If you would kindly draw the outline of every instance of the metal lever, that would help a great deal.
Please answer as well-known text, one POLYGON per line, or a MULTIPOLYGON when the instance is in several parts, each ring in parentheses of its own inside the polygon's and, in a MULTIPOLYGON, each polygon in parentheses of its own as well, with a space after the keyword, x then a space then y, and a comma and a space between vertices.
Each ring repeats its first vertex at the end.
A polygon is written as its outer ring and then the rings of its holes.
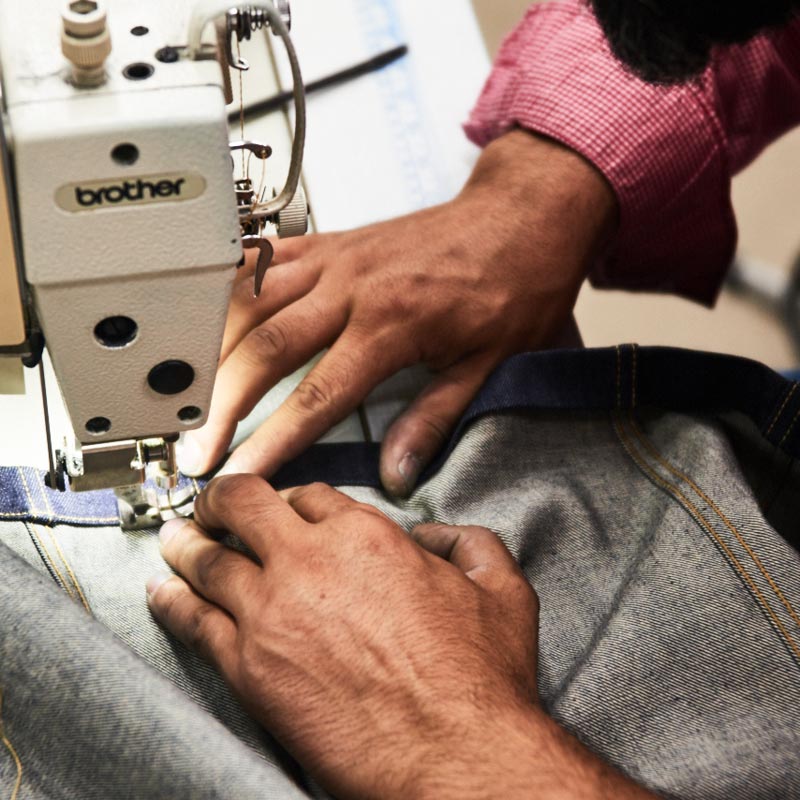
POLYGON ((254 278, 254 297, 257 298, 260 294, 267 271, 272 262, 274 254, 274 249, 269 240, 257 235, 246 235, 242 237, 242 244, 244 249, 258 249, 259 251, 254 278))

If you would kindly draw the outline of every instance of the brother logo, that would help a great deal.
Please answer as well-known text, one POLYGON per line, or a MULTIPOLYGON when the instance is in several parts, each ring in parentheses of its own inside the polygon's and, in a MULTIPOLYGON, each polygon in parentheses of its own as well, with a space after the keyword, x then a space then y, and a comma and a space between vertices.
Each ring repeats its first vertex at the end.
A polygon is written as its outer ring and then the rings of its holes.
POLYGON ((59 188, 56 193, 56 201, 62 209, 73 212, 115 207, 179 201, 193 199, 204 193, 206 185, 205 178, 195 173, 176 174, 138 177, 120 181, 113 180, 92 181, 66 185, 59 188))
POLYGON ((169 198, 173 195, 181 196, 181 187, 187 182, 183 177, 175 181, 164 179, 156 183, 141 179, 134 183, 130 181, 120 184, 101 187, 97 189, 88 189, 79 186, 75 188, 75 196, 79 205, 86 207, 101 205, 105 203, 114 204, 124 201, 139 201, 143 199, 169 198))

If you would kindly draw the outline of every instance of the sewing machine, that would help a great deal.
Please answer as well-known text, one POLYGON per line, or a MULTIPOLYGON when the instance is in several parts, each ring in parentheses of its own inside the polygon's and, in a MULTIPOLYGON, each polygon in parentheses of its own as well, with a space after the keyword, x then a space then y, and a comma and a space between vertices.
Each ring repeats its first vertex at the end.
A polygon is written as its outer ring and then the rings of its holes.
POLYGON ((290 11, 287 1, 240 4, 210 0, 161 3, 155 0, 0 1, 0 66, 3 70, 0 179, 0 355, 22 358, 28 367, 40 367, 45 343, 76 436, 64 444, 49 443, 51 487, 71 491, 115 488, 124 528, 152 527, 178 504, 175 445, 181 432, 203 425, 209 408, 232 283, 245 249, 256 249, 255 296, 273 255, 266 235, 295 236, 307 231, 307 206, 299 185, 305 130, 304 88, 290 35, 290 11), (276 192, 268 181, 271 143, 230 139, 227 120, 233 98, 233 77, 249 70, 238 46, 260 29, 273 34, 285 44, 293 79, 296 120, 290 165, 284 187, 276 192))

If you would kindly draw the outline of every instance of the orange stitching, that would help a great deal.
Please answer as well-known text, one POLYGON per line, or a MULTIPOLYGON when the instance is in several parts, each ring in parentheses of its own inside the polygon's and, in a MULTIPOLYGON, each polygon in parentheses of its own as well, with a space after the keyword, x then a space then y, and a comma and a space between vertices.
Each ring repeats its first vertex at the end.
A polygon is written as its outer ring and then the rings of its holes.
MULTIPOLYGON (((676 487, 665 480, 647 465, 641 458, 634 454, 633 449, 626 446, 626 450, 637 465, 657 483, 667 490, 670 494, 681 499, 685 507, 689 509, 692 516, 697 521, 709 532, 728 556, 741 576, 747 583, 758 600, 783 635, 787 643, 796 656, 800 659, 800 650, 747 571, 695 505, 676 487)), ((615 420, 615 426, 624 446, 632 443, 618 420, 615 420)))
POLYGON ((617 409, 621 410, 621 349, 618 344, 616 347, 617 360, 616 365, 616 385, 617 409))
POLYGON ((2 712, 3 690, 0 688, 0 740, 10 754, 14 762, 17 773, 17 777, 10 796, 10 800, 15 800, 18 796, 21 785, 23 774, 23 768, 21 760, 16 750, 7 735, 2 717, 2 712))
MULTIPOLYGON (((47 516, 36 509, 32 497, 24 471, 22 467, 17 467, 30 508, 28 512, 0 512, 0 518, 9 519, 16 519, 24 521, 29 515, 40 516, 47 516)), ((59 522, 87 523, 92 522, 110 524, 116 524, 120 521, 118 517, 99 518, 95 517, 65 517, 59 517, 59 522)), ((47 497, 43 492, 46 505, 49 511, 49 515, 51 522, 55 522, 55 515, 47 497)))
POLYGON ((30 490, 22 467, 18 467, 18 470, 23 486, 29 505, 30 513, 36 516, 41 516, 40 512, 36 511, 30 490))
MULTIPOLYGON (((79 524, 92 523, 102 523, 108 525, 119 524, 119 517, 109 517, 105 518, 89 517, 76 517, 60 516, 57 520, 59 524, 64 523, 74 523, 79 524)), ((42 516, 38 511, 31 510, 30 512, 0 512, 0 518, 26 521, 31 514, 42 516)), ((44 522, 40 524, 46 525, 44 522)))
POLYGON ((52 567, 60 581, 66 594, 74 601, 75 597, 68 582, 59 569, 55 560, 41 537, 35 527, 31 524, 29 529, 35 540, 43 550, 52 567))
POLYGON ((796 381, 791 388, 778 411, 772 421, 766 433, 767 438, 772 433, 784 410, 794 394, 798 386, 796 381))
POLYGON ((81 587, 72 569, 68 560, 65 555, 52 530, 53 529, 47 528, 48 534, 62 561, 73 583, 82 604, 88 613, 92 615, 92 611, 81 587))
POLYGON ((637 425, 635 419, 630 419, 632 428, 637 437, 658 462, 677 478, 686 482, 695 492, 717 515, 742 546, 749 555, 771 587, 795 623, 800 627, 800 618, 790 602, 784 595, 758 556, 752 549, 741 533, 718 507, 697 485, 691 478, 669 463, 659 452, 653 443, 648 439, 637 425))
POLYGON ((779 447, 783 446, 786 441, 790 435, 797 421, 800 416, 800 408, 799 408, 786 432, 780 442, 779 447))
POLYGON ((45 504, 51 523, 55 521, 55 516, 51 505, 48 497, 46 491, 43 479, 40 481, 38 475, 36 484, 39 489, 45 504))

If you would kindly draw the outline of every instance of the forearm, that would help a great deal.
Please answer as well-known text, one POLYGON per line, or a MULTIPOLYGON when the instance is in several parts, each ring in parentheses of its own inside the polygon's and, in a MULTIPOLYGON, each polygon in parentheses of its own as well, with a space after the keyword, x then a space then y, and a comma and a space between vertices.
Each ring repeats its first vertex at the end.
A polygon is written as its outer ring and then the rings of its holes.
POLYGON ((581 153, 601 170, 612 185, 619 202, 619 225, 612 243, 592 271, 592 281, 602 286, 675 292, 711 305, 735 251, 736 225, 730 198, 731 177, 781 132, 800 122, 800 21, 741 46, 718 49, 708 71, 691 83, 666 87, 647 84, 626 70, 613 56, 588 4, 580 0, 534 3, 522 23, 506 40, 466 129, 470 138, 482 147, 516 126, 550 136, 581 153))
POLYGON ((491 797, 501 797, 508 800, 651 800, 656 797, 591 752, 538 708, 533 707, 506 715, 502 719, 480 720, 474 728, 479 744, 475 749, 467 742, 454 741, 455 753, 437 759, 438 764, 428 764, 429 772, 418 776, 412 796, 425 800, 481 800, 491 797))
POLYGON ((498 205, 497 218, 490 221, 501 222, 500 214, 507 219, 511 210, 510 229, 521 228, 534 224, 553 224, 553 234, 565 242, 572 242, 586 255, 596 252, 614 232, 617 224, 618 208, 615 194, 602 172, 577 152, 550 138, 518 127, 490 143, 483 151, 460 196, 465 201, 480 195, 488 197, 498 205), (558 222, 553 218, 560 214, 558 222))
POLYGON ((481 239, 481 248, 490 247, 498 270, 519 270, 521 280, 535 280, 544 290, 574 299, 593 262, 616 230, 618 210, 614 192, 602 174, 591 163, 569 148, 551 139, 517 128, 496 139, 485 148, 463 190, 454 203, 461 209, 471 209, 472 235, 481 239))

